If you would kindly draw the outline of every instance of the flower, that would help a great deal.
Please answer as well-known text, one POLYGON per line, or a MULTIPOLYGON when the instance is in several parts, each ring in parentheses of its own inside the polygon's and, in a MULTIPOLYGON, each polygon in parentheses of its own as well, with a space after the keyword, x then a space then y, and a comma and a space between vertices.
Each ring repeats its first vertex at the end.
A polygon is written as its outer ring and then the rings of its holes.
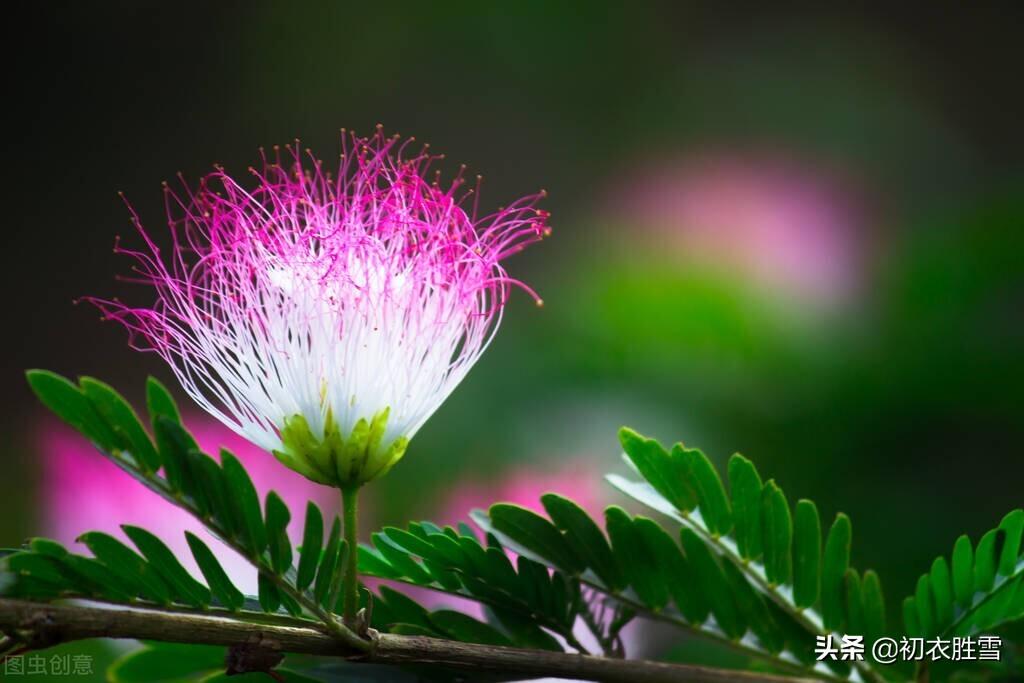
MULTIPOLYGON (((61 542, 71 546, 84 531, 99 530, 125 538, 119 526, 126 524, 142 526, 159 536, 195 576, 200 576, 184 534, 187 530, 201 537, 213 550, 232 580, 245 593, 256 594, 258 577, 250 562, 226 546, 188 512, 154 494, 97 453, 94 448, 69 427, 48 418, 36 424, 31 434, 41 459, 40 496, 42 531, 61 542), (105 491, 110 495, 93 495, 97 491, 105 491)), ((256 447, 205 415, 185 415, 185 422, 204 452, 214 452, 221 447, 228 449, 244 464, 261 499, 273 488, 292 510, 304 510, 308 500, 313 500, 327 516, 333 513, 338 503, 334 492, 298 477, 279 477, 279 468, 256 447)), ((302 525, 293 523, 288 528, 293 543, 301 543, 302 525)))
POLYGON ((658 253, 675 253, 694 263, 724 270, 729 276, 747 279, 761 292, 822 309, 840 309, 853 300, 862 287, 867 268, 869 208, 854 183, 821 165, 768 156, 719 153, 665 163, 649 163, 615 184, 611 211, 642 227, 657 240, 658 253))
POLYGON ((407 157, 412 141, 384 136, 379 126, 375 135, 365 139, 343 132, 341 162, 336 174, 325 170, 322 161, 289 145, 264 158, 253 189, 247 189, 219 167, 184 197, 165 186, 172 246, 165 254, 131 211, 148 251, 115 250, 134 256, 139 280, 156 288, 156 304, 137 308, 114 301, 90 298, 106 315, 129 328, 134 348, 154 351, 167 361, 187 393, 203 408, 239 434, 270 451, 287 466, 314 481, 344 489, 356 487, 387 472, 403 455, 409 440, 466 375, 493 337, 512 286, 519 286, 540 302, 533 290, 508 275, 500 262, 548 233, 546 212, 533 208, 544 192, 519 200, 489 215, 477 217, 476 188, 464 191, 462 172, 443 188, 438 178, 427 181, 428 168, 439 156, 429 154, 427 145, 407 157))

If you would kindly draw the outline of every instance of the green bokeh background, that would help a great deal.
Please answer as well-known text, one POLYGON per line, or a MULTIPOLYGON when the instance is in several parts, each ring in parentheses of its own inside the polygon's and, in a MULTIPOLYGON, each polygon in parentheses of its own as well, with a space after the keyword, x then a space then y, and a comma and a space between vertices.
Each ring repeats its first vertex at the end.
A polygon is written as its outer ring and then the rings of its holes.
POLYGON ((33 532, 40 482, 31 431, 41 415, 20 374, 28 366, 102 377, 136 399, 146 373, 172 379, 156 358, 127 351, 124 333, 70 300, 85 293, 122 293, 112 276, 126 267, 110 251, 114 235, 131 231, 115 191, 124 190, 149 226, 162 224, 161 180, 180 170, 195 179, 215 161, 243 171, 259 147, 294 138, 330 157, 341 126, 368 133, 379 120, 390 130, 415 136, 485 176, 484 198, 494 204, 546 187, 555 236, 512 260, 508 267, 545 297, 544 309, 514 296, 500 334, 474 371, 413 442, 404 462, 373 488, 375 523, 430 516, 453 479, 499 477, 509 463, 526 462, 543 470, 561 457, 587 457, 601 470, 620 467, 614 429, 624 423, 662 439, 701 447, 718 463, 740 450, 785 488, 790 497, 818 500, 824 519, 845 510, 855 522, 854 564, 881 572, 891 605, 910 591, 917 575, 963 531, 975 536, 1024 501, 1024 264, 1024 175, 1022 165, 1019 11, 1012 5, 953 11, 721 8, 714 3, 252 3, 43 3, 9 23, 9 171, 6 211, 8 312, 2 364, 5 444, 0 481, 0 545, 12 545, 33 532), (854 180, 870 209, 855 236, 869 251, 855 303, 831 314, 804 314, 800 297, 772 298, 737 270, 684 267, 606 200, 647 162, 696 157, 712 150, 743 156, 769 153, 835 169, 854 180))

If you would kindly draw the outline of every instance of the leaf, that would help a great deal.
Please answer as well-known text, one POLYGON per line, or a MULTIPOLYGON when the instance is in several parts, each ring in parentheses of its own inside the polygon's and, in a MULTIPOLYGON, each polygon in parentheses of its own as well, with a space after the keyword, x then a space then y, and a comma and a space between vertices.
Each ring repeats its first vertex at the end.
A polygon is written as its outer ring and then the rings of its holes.
POLYGON ((1022 536, 1024 536, 1024 509, 1016 509, 1005 516, 998 527, 1005 532, 1005 539, 999 563, 998 573, 1003 576, 1012 576, 1017 570, 1017 566, 1022 548, 1022 536))
POLYGON ((123 530, 155 570, 172 590, 174 595, 180 602, 197 607, 208 606, 211 598, 210 591, 191 576, 180 563, 169 548, 157 537, 144 529, 129 525, 122 525, 123 530))
POLYGON ((141 424, 135 412, 125 399, 108 385, 92 378, 84 377, 79 381, 82 391, 96 411, 118 436, 122 449, 128 451, 145 472, 155 472, 161 467, 161 460, 147 433, 141 424))
POLYGON ((490 626, 459 612, 448 610, 439 610, 429 614, 429 620, 438 628, 454 639, 463 642, 500 646, 509 646, 514 645, 508 638, 490 626))
POLYGON ((69 552, 63 545, 58 542, 47 538, 37 537, 29 540, 28 544, 32 551, 44 555, 58 559, 69 556, 69 552))
POLYGON ((680 533, 685 557, 692 567, 697 578, 697 583, 707 598, 716 621, 726 635, 731 639, 736 640, 742 637, 746 628, 735 602, 732 589, 725 577, 720 566, 700 537, 688 528, 684 527, 680 533))
POLYGON ((427 571, 404 551, 398 547, 382 533, 376 532, 370 535, 376 549, 393 568, 400 572, 402 576, 406 577, 421 585, 429 585, 433 583, 433 579, 427 571))
POLYGON ((84 543, 97 558, 128 588, 130 593, 144 597, 156 603, 167 604, 171 603, 171 592, 168 586, 145 560, 118 540, 108 534, 93 531, 84 534, 77 539, 84 543))
POLYGON ((788 504, 782 490, 770 479, 765 485, 762 496, 762 523, 764 532, 763 539, 765 573, 771 586, 790 583, 792 575, 792 545, 793 527, 788 504))
POLYGON ((190 532, 186 531, 185 536, 194 557, 208 584, 213 597, 226 608, 232 611, 237 611, 243 606, 245 597, 234 585, 221 565, 207 545, 200 539, 190 532))
POLYGON ((874 571, 869 570, 864 574, 861 587, 862 591, 864 619, 864 634, 866 642, 873 642, 885 634, 886 626, 885 602, 880 579, 874 571))
POLYGON ((26 374, 29 385, 42 403, 59 417, 101 447, 112 448, 117 444, 117 438, 113 431, 99 415, 80 389, 67 379, 50 371, 40 370, 29 370, 26 374))
POLYGON ((935 618, 939 627, 943 628, 952 622, 954 615, 953 588, 952 581, 948 566, 944 558, 940 556, 933 562, 930 573, 929 581, 935 605, 935 618))
POLYGON ((174 400, 164 385, 154 377, 148 376, 146 384, 146 393, 147 409, 152 423, 159 416, 163 416, 175 422, 181 423, 180 413, 174 400))
POLYGON ((608 541, 597 525, 584 510, 573 501, 553 493, 547 493, 540 500, 556 528, 564 533, 567 541, 573 546, 575 555, 581 558, 586 566, 591 568, 605 586, 612 590, 619 590, 624 587, 624 580, 608 541))
POLYGON ((420 536, 395 527, 385 527, 382 532, 394 545, 410 553, 417 555, 422 558, 445 564, 450 564, 449 558, 429 541, 429 536, 426 531, 420 536))
POLYGON ((922 633, 926 636, 933 634, 936 630, 934 618, 933 600, 929 581, 927 575, 924 575, 919 578, 915 594, 915 602, 917 609, 917 622, 922 633))
POLYGON ((987 592, 991 590, 994 584, 997 566, 996 548, 997 538, 1000 530, 992 529, 985 533, 979 541, 975 551, 974 585, 975 591, 987 592))
POLYGON ((707 620, 711 608, 700 589, 697 575, 684 557, 680 547, 664 529, 651 520, 643 517, 635 517, 633 524, 641 539, 654 557, 655 563, 652 568, 660 575, 677 607, 689 623, 700 624, 707 620))
POLYGON ((919 620, 918 611, 915 598, 911 597, 904 598, 902 606, 904 625, 908 636, 913 637, 923 637, 924 635, 919 620))
POLYGON ((290 541, 287 534, 287 527, 290 521, 290 512, 284 502, 276 492, 270 491, 267 495, 265 505, 266 529, 271 560, 271 565, 278 574, 283 574, 291 567, 292 557, 292 550, 290 541))
POLYGON ((247 473, 236 457, 226 450, 221 450, 221 457, 223 470, 234 507, 243 543, 252 558, 258 559, 267 547, 267 537, 261 513, 258 494, 247 473))
POLYGON ((864 618, 861 580, 857 571, 852 568, 848 568, 845 575, 846 597, 845 601, 847 619, 846 629, 848 633, 861 635, 864 633, 864 618))
POLYGON ((974 578, 973 573, 974 559, 972 545, 967 535, 961 535, 955 543, 952 558, 952 569, 954 593, 957 601, 962 608, 970 607, 974 592, 974 578))
POLYGON ((318 603, 323 604, 327 598, 334 576, 335 569, 338 558, 341 530, 340 521, 336 515, 329 535, 327 544, 320 561, 314 586, 314 596, 318 603))
POLYGON ((755 591, 740 570, 732 562, 723 562, 722 567, 725 576, 731 588, 739 612, 756 636, 763 649, 773 654, 781 652, 785 645, 785 639, 781 630, 775 621, 769 608, 761 594, 755 591))
POLYGON ((69 554, 61 559, 61 564, 67 567, 68 571, 83 578, 86 582, 91 583, 98 592, 100 597, 117 602, 125 603, 136 597, 139 593, 123 582, 100 561, 78 555, 69 554))
POLYGON ((657 441, 645 438, 634 431, 624 427, 619 432, 620 441, 625 453, 641 475, 648 482, 679 511, 688 512, 698 504, 697 494, 686 478, 685 467, 681 460, 671 457, 657 441))
POLYGON ((511 504, 500 503, 491 506, 488 514, 496 530, 553 563, 557 567, 573 574, 582 570, 581 562, 572 553, 561 534, 552 523, 526 508, 511 504))
POLYGON ((668 589, 658 565, 658 550, 650 544, 641 529, 644 525, 636 526, 625 511, 617 506, 609 506, 605 512, 606 526, 616 558, 622 568, 625 578, 633 588, 642 603, 649 607, 660 609, 668 602, 668 589))
POLYGON ((223 670, 226 648, 217 646, 191 645, 160 643, 141 648, 127 654, 116 661, 107 672, 107 676, 111 683, 179 683, 198 680, 202 677, 223 670))
POLYGON ((413 600, 389 587, 382 585, 379 589, 379 601, 383 601, 389 613, 396 623, 408 624, 424 630, 426 635, 440 635, 431 622, 427 610, 413 600))
POLYGON ((262 570, 258 575, 258 591, 259 603, 262 609, 268 613, 273 613, 277 612, 281 605, 281 594, 271 578, 266 575, 262 570))
POLYGON ((794 562, 793 566, 794 602, 798 608, 811 608, 817 601, 820 593, 821 557, 821 524, 817 509, 813 502, 802 498, 796 503, 794 530, 794 562))
POLYGON ((191 476, 198 483, 193 494, 194 498, 202 497, 205 501, 206 512, 219 523, 224 535, 234 537, 239 531, 235 523, 233 504, 226 479, 219 463, 210 456, 193 449, 187 453, 186 458, 191 476))
POLYGON ((745 560, 756 560, 762 553, 761 503, 762 495, 762 482, 753 463, 741 455, 735 454, 729 459, 728 472, 732 497, 732 505, 734 524, 734 533, 739 554, 745 560))
POLYGON ((697 449, 686 449, 679 443, 673 447, 670 457, 674 460, 682 462, 696 492, 698 501, 698 507, 707 529, 714 536, 723 536, 732 529, 732 511, 722 481, 714 467, 704 453, 697 449))
POLYGON ((198 450, 198 446, 192 437, 179 422, 170 419, 164 416, 157 416, 154 420, 153 426, 155 439, 164 469, 165 476, 173 491, 186 493, 193 495, 196 487, 191 475, 188 459, 188 453, 193 450, 198 450))
POLYGON ((532 619, 528 619, 508 610, 492 607, 490 611, 499 625, 510 637, 514 644, 518 646, 559 652, 564 650, 555 638, 535 624, 532 619))
POLYGON ((319 508, 310 500, 307 505, 302 545, 296 581, 296 587, 301 591, 306 590, 314 579, 323 541, 323 520, 319 508))
POLYGON ((850 551, 852 538, 852 529, 849 518, 844 513, 838 513, 830 529, 826 542, 823 559, 821 593, 823 625, 830 631, 841 631, 843 627, 843 605, 845 601, 845 593, 844 578, 846 570, 849 566, 850 551))
POLYGON ((11 572, 53 584, 58 589, 69 587, 65 578, 62 573, 59 561, 53 558, 29 552, 16 552, 3 559, 4 569, 11 572))

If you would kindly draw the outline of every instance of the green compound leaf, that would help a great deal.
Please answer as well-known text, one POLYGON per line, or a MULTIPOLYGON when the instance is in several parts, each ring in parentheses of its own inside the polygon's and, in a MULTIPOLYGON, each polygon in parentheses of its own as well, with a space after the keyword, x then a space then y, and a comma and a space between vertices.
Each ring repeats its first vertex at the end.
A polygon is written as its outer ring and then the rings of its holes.
POLYGON ((668 604, 669 592, 659 564, 659 550, 655 542, 651 543, 650 519, 637 525, 622 508, 611 506, 605 512, 607 530, 617 559, 628 582, 646 606, 659 609, 668 604))
POLYGON ((140 556, 112 536, 101 532, 88 532, 77 539, 86 545, 99 561, 103 563, 111 573, 117 577, 130 593, 141 596, 153 602, 168 605, 171 601, 171 589, 154 569, 140 556))
POLYGON ((145 472, 155 472, 161 467, 161 460, 148 435, 135 412, 125 399, 108 385, 89 377, 85 377, 80 380, 81 390, 95 409, 116 435, 121 450, 128 451, 145 472))
POLYGON ((919 578, 915 594, 904 601, 904 624, 908 632, 920 633, 924 637, 967 636, 994 629, 1004 624, 1024 618, 1024 597, 1020 596, 1024 585, 1024 560, 1021 556, 1021 536, 1024 531, 1024 511, 1017 509, 1007 514, 997 527, 986 532, 974 547, 965 534, 956 539, 949 563, 944 557, 937 558, 932 564, 930 571, 919 578))
POLYGON ((221 565, 207 545, 200 539, 190 532, 185 531, 186 539, 194 557, 208 584, 213 597, 225 608, 232 611, 238 611, 245 603, 244 595, 234 585, 221 565))
POLYGON ((26 374, 30 386, 42 403, 59 417, 83 434, 101 448, 112 449, 117 447, 118 437, 97 412, 91 402, 77 386, 65 378, 52 372, 43 370, 30 370, 26 374))
POLYGON ((224 475, 232 498, 234 514, 243 544, 253 558, 258 558, 267 547, 267 535, 260 507, 258 494, 249 476, 237 458, 226 450, 221 450, 221 458, 224 475))
POLYGON ((172 552, 161 540, 151 533, 141 528, 123 524, 122 529, 158 574, 172 590, 176 601, 196 607, 205 607, 210 604, 211 596, 210 590, 191 577, 172 552))
POLYGON ((658 442, 652 439, 647 439, 627 428, 622 428, 619 433, 620 442, 627 456, 647 482, 679 511, 688 512, 695 508, 698 502, 697 494, 687 475, 685 463, 679 458, 670 456, 658 442))
POLYGON ((731 639, 740 639, 746 630, 746 624, 736 604, 733 590, 726 578, 720 565, 703 541, 693 531, 684 527, 681 531, 681 541, 687 559, 691 565, 698 582, 705 594, 717 623, 724 633, 731 639))
POLYGON ((624 579, 608 541, 597 525, 584 510, 572 501, 556 494, 550 493, 541 497, 541 501, 556 528, 563 532, 575 555, 581 558, 585 566, 591 568, 602 582, 610 589, 617 590, 624 587, 624 579))
POLYGON ((697 495, 699 512, 709 532, 714 536, 726 535, 732 528, 732 511, 721 479, 708 458, 699 449, 686 449, 679 443, 673 447, 670 457, 674 460, 682 462, 685 470, 691 478, 697 495))
POLYGON ((500 503, 491 506, 488 513, 495 529, 541 557, 551 561, 559 568, 570 573, 577 573, 583 569, 581 562, 573 553, 556 527, 546 519, 527 509, 513 504, 500 503))

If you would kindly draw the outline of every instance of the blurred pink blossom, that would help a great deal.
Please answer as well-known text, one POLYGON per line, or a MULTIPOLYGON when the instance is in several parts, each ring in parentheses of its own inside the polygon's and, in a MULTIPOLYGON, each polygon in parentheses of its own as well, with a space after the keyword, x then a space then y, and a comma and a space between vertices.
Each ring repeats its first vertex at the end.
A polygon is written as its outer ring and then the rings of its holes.
POLYGON ((451 524, 467 520, 470 511, 476 508, 487 509, 491 504, 499 502, 513 503, 547 516, 539 499, 544 493, 553 492, 573 500, 596 519, 601 521, 604 506, 607 502, 607 487, 603 482, 602 472, 586 459, 578 458, 574 460, 561 459, 555 468, 520 464, 513 465, 500 474, 498 478, 467 477, 457 482, 445 496, 441 503, 437 517, 438 523, 451 524))
POLYGON ((754 155, 719 154, 647 166, 615 182, 619 189, 612 193, 611 213, 657 239, 656 249, 666 248, 697 265, 723 268, 786 298, 827 305, 842 304, 856 294, 862 282, 867 248, 866 208, 846 179, 816 165, 754 155))
MULTIPOLYGON (((189 514, 159 497, 105 458, 82 436, 67 426, 49 419, 39 425, 35 435, 36 449, 41 461, 41 513, 43 534, 60 541, 76 552, 88 552, 74 540, 85 531, 104 531, 126 540, 119 525, 130 524, 149 529, 169 546, 195 576, 201 576, 193 560, 184 536, 184 530, 191 531, 208 543, 240 590, 249 594, 256 593, 256 573, 248 563, 205 531, 203 526, 189 514)), ((205 415, 186 416, 184 421, 204 451, 214 455, 223 447, 235 454, 247 468, 262 499, 270 489, 278 492, 292 511, 293 520, 288 529, 294 543, 300 540, 307 500, 314 500, 327 517, 337 507, 336 490, 312 482, 288 470, 270 455, 205 415)))

